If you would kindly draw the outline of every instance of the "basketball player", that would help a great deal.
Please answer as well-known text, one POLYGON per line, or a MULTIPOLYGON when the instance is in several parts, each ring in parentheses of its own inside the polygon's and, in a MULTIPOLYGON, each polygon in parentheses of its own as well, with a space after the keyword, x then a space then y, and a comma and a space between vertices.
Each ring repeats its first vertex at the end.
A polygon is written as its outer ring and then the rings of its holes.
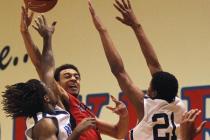
MULTIPOLYGON (((34 44, 28 31, 28 27, 30 24, 33 16, 28 15, 28 10, 23 8, 23 11, 21 23, 21 31, 25 44, 25 46, 32 61, 41 79, 47 73, 45 69, 49 70, 54 69, 54 60, 51 46, 51 42, 52 36, 54 29, 47 26, 46 20, 43 15, 36 20, 35 19, 36 26, 32 26, 39 32, 39 34, 43 37, 44 43, 43 53, 41 54, 38 49, 34 44), (42 57, 46 57, 50 63, 44 65, 42 61, 43 61, 42 57)), ((90 111, 90 109, 77 99, 80 89, 80 75, 78 70, 75 66, 71 67, 65 67, 58 68, 61 70, 58 75, 58 82, 64 89, 68 94, 63 97, 64 104, 68 103, 69 106, 66 106, 71 114, 75 118, 77 126, 84 118, 95 117, 93 118, 97 117, 90 111)), ((97 129, 89 129, 80 135, 80 140, 84 140, 88 139, 95 140, 100 140, 101 138, 99 131, 104 134, 111 136, 115 138, 124 138, 128 130, 128 113, 125 104, 119 101, 112 97, 112 99, 116 105, 116 107, 107 107, 115 113, 119 115, 119 120, 117 124, 113 124, 105 122, 97 118, 96 121, 97 129)))
POLYGON ((197 134, 199 134, 203 129, 206 123, 206 121, 203 121, 196 129, 195 123, 196 119, 201 112, 200 110, 196 109, 191 109, 191 110, 183 114, 182 119, 180 126, 180 130, 181 138, 183 140, 193 140, 197 134))
POLYGON ((144 93, 135 85, 126 71, 124 67, 123 62, 112 41, 109 35, 107 30, 98 17, 95 12, 90 1, 89 2, 89 7, 93 22, 95 26, 99 33, 102 42, 106 57, 109 63, 111 70, 113 74, 116 78, 122 91, 126 94, 134 106, 136 110, 138 119, 138 123, 130 132, 130 138, 133 140, 157 140, 161 139, 170 140, 168 139, 175 140, 180 138, 179 130, 182 114, 186 111, 184 105, 181 101, 177 96, 178 86, 178 82, 176 78, 171 74, 163 71, 159 63, 155 53, 150 43, 146 37, 141 26, 137 20, 132 10, 131 5, 129 0, 126 3, 124 0, 120 1, 116 0, 115 8, 123 15, 123 18, 118 17, 117 19, 123 23, 130 26, 134 31, 140 43, 142 51, 145 57, 152 76, 152 79, 150 83, 149 88, 147 92, 147 96, 144 96, 144 93))
MULTIPOLYGON (((15 118, 16 117, 32 117, 37 121, 34 125, 26 131, 26 135, 32 139, 37 140, 48 140, 46 139, 55 140, 78 140, 81 133, 87 129, 91 127, 95 127, 96 123, 95 118, 89 118, 85 119, 77 126, 73 132, 72 131, 70 123, 70 116, 68 112, 63 109, 65 108, 60 108, 57 104, 59 100, 58 94, 54 94, 50 88, 49 88, 43 83, 36 79, 32 79, 24 83, 17 83, 13 85, 5 87, 7 88, 3 95, 2 94, 3 100, 3 108, 6 114, 11 117, 15 118)), ((51 78, 53 80, 53 74, 51 78)))

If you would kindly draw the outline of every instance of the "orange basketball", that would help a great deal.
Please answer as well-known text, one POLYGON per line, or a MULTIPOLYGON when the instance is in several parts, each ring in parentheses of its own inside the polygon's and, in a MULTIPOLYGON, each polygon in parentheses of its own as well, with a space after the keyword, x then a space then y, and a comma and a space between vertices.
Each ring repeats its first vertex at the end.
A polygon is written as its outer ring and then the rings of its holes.
POLYGON ((31 10, 35 12, 42 13, 46 12, 52 9, 56 4, 58 0, 24 0, 25 5, 31 10))

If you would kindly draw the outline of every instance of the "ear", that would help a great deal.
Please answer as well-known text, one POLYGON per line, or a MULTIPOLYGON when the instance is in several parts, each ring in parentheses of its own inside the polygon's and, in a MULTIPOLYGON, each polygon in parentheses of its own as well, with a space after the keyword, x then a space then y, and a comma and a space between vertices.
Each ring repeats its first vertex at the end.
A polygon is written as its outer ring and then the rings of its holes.
POLYGON ((50 100, 48 96, 46 94, 44 97, 45 102, 48 103, 50 102, 50 100))
POLYGON ((152 98, 156 98, 157 96, 158 95, 156 90, 154 90, 153 93, 152 98))

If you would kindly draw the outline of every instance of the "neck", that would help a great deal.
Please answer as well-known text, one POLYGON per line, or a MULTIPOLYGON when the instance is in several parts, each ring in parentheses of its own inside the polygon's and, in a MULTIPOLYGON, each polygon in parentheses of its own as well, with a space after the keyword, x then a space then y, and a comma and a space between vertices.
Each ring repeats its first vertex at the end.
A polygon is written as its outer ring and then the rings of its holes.
POLYGON ((54 106, 50 104, 46 104, 44 108, 43 112, 49 113, 54 111, 55 110, 55 106, 54 106))
POLYGON ((69 92, 67 93, 75 97, 75 98, 79 98, 78 97, 79 94, 74 94, 69 92))

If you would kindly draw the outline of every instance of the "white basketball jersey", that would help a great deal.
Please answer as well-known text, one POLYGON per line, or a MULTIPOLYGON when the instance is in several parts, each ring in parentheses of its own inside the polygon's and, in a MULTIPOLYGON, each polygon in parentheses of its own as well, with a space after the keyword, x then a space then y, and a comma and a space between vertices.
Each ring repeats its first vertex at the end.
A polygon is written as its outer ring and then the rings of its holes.
POLYGON ((70 123, 70 116, 68 112, 58 107, 56 107, 56 110, 54 112, 49 114, 50 113, 37 113, 37 116, 34 118, 27 118, 26 124, 27 122, 27 128, 28 128, 25 133, 27 137, 27 139, 31 139, 32 137, 32 129, 35 124, 35 123, 44 118, 55 118, 57 120, 58 124, 58 140, 65 140, 69 137, 68 136, 72 134, 72 131, 70 123))
POLYGON ((183 113, 187 111, 184 104, 177 96, 174 102, 170 103, 164 100, 158 99, 152 99, 148 97, 145 97, 144 102, 144 108, 145 114, 141 122, 138 123, 130 132, 130 140, 179 140, 180 138, 180 132, 179 134, 180 128, 180 124, 183 113))

